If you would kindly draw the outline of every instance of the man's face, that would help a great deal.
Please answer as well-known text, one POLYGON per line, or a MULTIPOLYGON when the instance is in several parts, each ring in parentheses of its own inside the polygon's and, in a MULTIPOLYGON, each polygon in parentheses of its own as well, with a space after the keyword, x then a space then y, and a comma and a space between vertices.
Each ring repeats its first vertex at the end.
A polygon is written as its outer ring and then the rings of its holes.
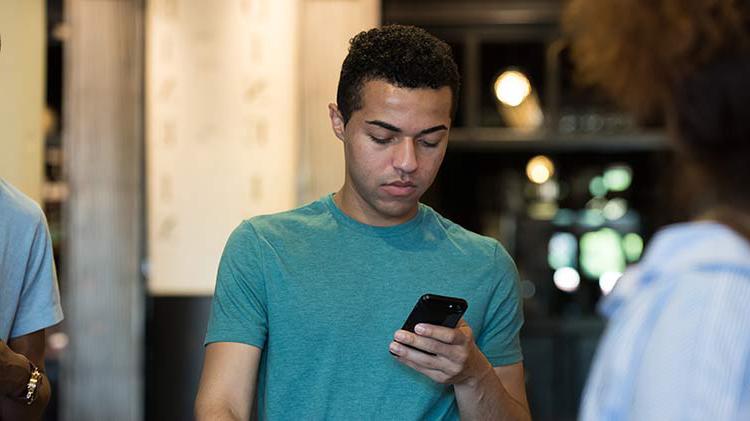
POLYGON ((333 104, 329 107, 334 133, 344 142, 345 150, 346 174, 344 185, 335 198, 342 211, 357 220, 370 225, 389 226, 406 222, 417 213, 419 199, 432 183, 445 155, 451 121, 450 117, 452 94, 449 87, 417 89, 400 88, 380 80, 366 82, 362 89, 362 108, 354 112, 345 127, 338 109, 333 104))

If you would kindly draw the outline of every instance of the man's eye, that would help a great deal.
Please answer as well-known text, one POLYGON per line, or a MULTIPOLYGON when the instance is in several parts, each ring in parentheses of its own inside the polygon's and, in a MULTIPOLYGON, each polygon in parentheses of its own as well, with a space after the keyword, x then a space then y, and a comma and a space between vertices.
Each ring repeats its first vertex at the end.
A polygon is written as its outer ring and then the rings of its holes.
POLYGON ((420 140, 419 142, 424 146, 430 148, 434 148, 438 146, 439 142, 430 142, 426 140, 420 140))
POLYGON ((370 135, 368 136, 375 142, 379 144, 387 144, 392 140, 389 138, 380 138, 370 135))

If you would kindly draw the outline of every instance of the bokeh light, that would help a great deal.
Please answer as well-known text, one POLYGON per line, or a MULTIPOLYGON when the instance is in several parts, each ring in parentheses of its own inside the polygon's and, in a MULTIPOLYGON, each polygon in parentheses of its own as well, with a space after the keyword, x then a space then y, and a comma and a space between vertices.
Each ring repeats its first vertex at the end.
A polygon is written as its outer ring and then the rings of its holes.
POLYGON ((599 278, 599 284, 601 291, 603 295, 608 295, 612 290, 615 286, 619 279, 621 278, 622 274, 621 272, 604 272, 599 278))
POLYGON ((535 295, 536 291, 536 286, 532 281, 528 280, 523 280, 520 285, 520 290, 522 298, 526 299, 530 299, 535 295))
POLYGON ((605 205, 602 211, 605 218, 609 220, 614 221, 619 219, 623 217, 626 213, 628 209, 628 204, 626 200, 621 198, 615 198, 608 201, 605 205))
POLYGON ((624 255, 621 244, 621 237, 618 232, 610 228, 603 228, 599 230, 586 233, 581 236, 580 243, 580 265, 584 274, 590 278, 597 279, 603 274, 607 272, 623 272, 626 264, 624 255))
POLYGON ((548 246, 548 264, 553 269, 559 269, 563 267, 571 267, 575 265, 578 251, 578 243, 576 238, 573 234, 566 232, 558 232, 551 236, 548 246))
POLYGON ((580 283, 580 276, 578 272, 574 268, 568 267, 563 267, 555 271, 553 275, 553 281, 556 287, 561 290, 565 292, 572 292, 576 291, 580 283))
POLYGON ((526 173, 529 180, 537 184, 542 184, 548 181, 555 171, 554 164, 549 158, 543 155, 538 155, 529 160, 526 167, 526 173))
POLYGON ((606 169, 603 176, 603 180, 605 187, 611 191, 619 192, 627 190, 630 186, 632 181, 632 170, 629 166, 622 164, 613 165, 606 169))
POLYGON ((494 86, 494 90, 497 100, 508 106, 515 107, 519 105, 528 97, 531 92, 531 85, 527 77, 521 72, 513 70, 503 72, 495 81, 494 86))
POLYGON ((601 176, 597 176, 592 178, 589 184, 589 191, 593 197, 604 197, 608 191, 607 187, 604 182, 604 178, 601 176))
POLYGON ((565 227, 570 226, 576 221, 577 217, 576 212, 570 209, 558 209, 552 221, 554 225, 559 226, 565 227))
POLYGON ((634 262, 639 260, 642 254, 644 247, 644 241, 641 236, 635 233, 627 233, 623 238, 622 243, 622 247, 628 262, 634 262))

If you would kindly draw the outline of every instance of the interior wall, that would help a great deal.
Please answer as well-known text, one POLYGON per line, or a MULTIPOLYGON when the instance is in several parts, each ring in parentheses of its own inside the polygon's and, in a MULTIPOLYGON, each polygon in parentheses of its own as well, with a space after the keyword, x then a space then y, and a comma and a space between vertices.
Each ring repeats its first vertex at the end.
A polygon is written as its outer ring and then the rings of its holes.
POLYGON ((300 150, 298 202, 302 204, 315 200, 326 194, 336 191, 344 183, 344 164, 343 145, 333 134, 328 114, 328 103, 336 103, 336 92, 341 65, 348 51, 349 41, 357 33, 379 25, 381 4, 380 0, 305 0, 303 4, 303 11, 301 19, 301 103, 302 131, 300 135, 300 150))
POLYGON ((41 196, 43 177, 43 142, 42 117, 44 105, 45 67, 45 8, 43 0, 1 0, 0 5, 0 37, 2 44, 0 51, 0 129, 0 176, 37 201, 41 202, 41 196))
POLYGON ((149 275, 149 291, 156 295, 212 295, 218 262, 228 236, 241 221, 252 216, 285 210, 295 206, 297 137, 299 132, 298 89, 298 0, 179 2, 168 0, 150 0, 147 14, 146 115, 149 275))

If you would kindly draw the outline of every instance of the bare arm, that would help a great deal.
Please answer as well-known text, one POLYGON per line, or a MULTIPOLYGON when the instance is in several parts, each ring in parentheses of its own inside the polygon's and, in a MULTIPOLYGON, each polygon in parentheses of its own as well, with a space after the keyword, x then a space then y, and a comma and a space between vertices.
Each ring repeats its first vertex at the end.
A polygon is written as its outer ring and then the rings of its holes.
POLYGON ((31 376, 29 360, 42 371, 44 370, 45 338, 44 329, 15 338, 11 338, 7 345, 0 340, 0 392, 0 419, 36 420, 40 419, 49 401, 51 393, 49 382, 44 373, 37 387, 37 397, 31 405, 27 405, 25 398, 28 383, 31 376))
POLYGON ((523 378, 523 363, 493 368, 487 359, 475 344, 471 329, 462 318, 456 329, 424 324, 416 325, 417 334, 401 330, 397 331, 390 347, 391 351, 396 354, 399 361, 440 383, 453 384, 460 413, 462 420, 529 420, 530 416, 523 378), (400 345, 406 344, 437 355, 431 355, 400 345), (425 328, 420 333, 419 328, 425 328))
POLYGON ((261 348, 239 343, 220 342, 209 344, 206 348, 204 364, 195 405, 195 413, 197 421, 210 420, 222 421, 237 420, 249 420, 256 388, 256 381, 261 352, 261 348))
POLYGON ((519 362, 512 365, 495 367, 490 370, 481 378, 477 381, 454 385, 457 400, 462 420, 530 420, 529 411, 525 388, 523 364, 519 362))

